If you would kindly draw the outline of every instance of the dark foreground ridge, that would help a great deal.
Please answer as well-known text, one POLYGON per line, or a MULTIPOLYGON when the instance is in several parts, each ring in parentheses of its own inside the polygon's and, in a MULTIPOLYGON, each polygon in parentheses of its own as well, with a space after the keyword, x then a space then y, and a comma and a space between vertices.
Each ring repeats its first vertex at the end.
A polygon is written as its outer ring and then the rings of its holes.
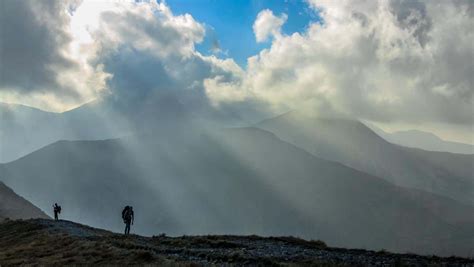
POLYGON ((36 264, 43 265, 56 264, 60 265, 67 264, 135 264, 178 265, 182 266, 195 265, 290 265, 359 266, 474 266, 474 259, 454 257, 445 258, 421 256, 412 254, 395 254, 383 251, 378 252, 354 249, 328 248, 322 241, 308 241, 291 237, 225 236, 196 236, 168 237, 163 235, 150 237, 146 237, 135 235, 126 236, 67 221, 55 221, 44 219, 33 219, 31 220, 6 220, 0 224, 0 266, 19 264, 36 264))

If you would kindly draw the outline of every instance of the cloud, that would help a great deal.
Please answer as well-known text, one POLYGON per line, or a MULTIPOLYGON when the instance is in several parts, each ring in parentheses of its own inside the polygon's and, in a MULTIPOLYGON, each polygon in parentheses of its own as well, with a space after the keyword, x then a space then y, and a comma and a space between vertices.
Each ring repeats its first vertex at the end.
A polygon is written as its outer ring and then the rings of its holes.
POLYGON ((212 42, 210 50, 211 53, 216 55, 217 54, 222 53, 222 49, 220 43, 218 39, 213 39, 212 42))
POLYGON ((170 90, 181 93, 186 92, 192 94, 194 90, 203 93, 202 83, 205 79, 218 76, 227 79, 242 70, 231 59, 223 60, 213 56, 204 56, 195 50, 195 44, 204 40, 205 28, 188 14, 175 16, 164 3, 148 2, 125 4, 120 7, 102 12, 97 30, 92 33, 96 48, 100 52, 96 57, 98 61, 102 62, 106 71, 113 74, 108 84, 111 92, 121 94, 145 94, 152 90, 170 90))
POLYGON ((412 122, 473 124, 472 109, 474 105, 472 67, 473 58, 472 1, 431 2, 398 0, 384 1, 308 1, 310 6, 324 21, 311 23, 304 32, 285 35, 280 31, 287 18, 285 14, 276 17, 270 9, 259 13, 253 26, 257 42, 262 42, 272 37, 271 46, 249 59, 247 69, 243 70, 231 58, 225 59, 214 56, 204 56, 195 50, 195 45, 202 41, 207 29, 189 14, 175 15, 165 3, 153 1, 46 1, 7 1, 2 4, 0 16, 2 26, 1 39, 2 66, 0 84, 1 101, 15 102, 53 110, 62 110, 78 105, 107 93, 139 101, 151 93, 162 90, 170 91, 192 107, 209 105, 216 110, 271 110, 276 113, 306 106, 318 112, 347 114, 358 119, 385 122, 412 122))
POLYGON ((276 37, 281 35, 281 26, 285 23, 287 19, 287 15, 283 14, 279 17, 275 16, 271 10, 266 9, 258 13, 256 20, 253 25, 253 28, 257 42, 264 42, 270 38, 271 36, 276 37))
MULTIPOLYGON (((241 80, 224 82, 216 79, 206 84, 208 95, 215 102, 231 101, 240 102, 257 99, 268 104, 276 111, 299 108, 303 105, 347 114, 355 118, 384 122, 417 122, 473 124, 473 55, 472 44, 474 39, 472 9, 472 1, 439 2, 407 1, 400 0, 386 1, 312 1, 308 4, 320 14, 324 23, 315 22, 310 24, 306 32, 280 36, 272 41, 271 47, 248 59, 248 67, 241 80)), ((269 23, 276 26, 263 26, 264 17, 275 19, 270 10, 257 17, 255 25, 257 40, 264 40, 270 33, 279 32, 282 23, 269 23)))
POLYGON ((11 1, 7 0, 1 2, 0 17, 0 56, 1 60, 0 79, 0 96, 3 101, 13 101, 21 99, 25 102, 42 106, 50 106, 54 109, 84 101, 104 88, 107 75, 102 72, 100 65, 89 65, 84 58, 80 58, 73 54, 72 48, 73 38, 69 30, 70 12, 80 4, 78 1, 11 1))
MULTIPOLYGON (((203 25, 192 18, 189 14, 179 15, 174 15, 166 4, 152 1, 114 4, 102 7, 99 18, 89 26, 90 38, 83 38, 90 41, 89 49, 94 51, 94 61, 101 63, 105 72, 111 75, 107 82, 108 91, 125 104, 129 108, 139 110, 143 103, 149 103, 154 100, 160 102, 159 97, 165 95, 174 99, 197 117, 212 117, 228 114, 233 118, 238 117, 236 109, 252 110, 254 115, 258 113, 254 103, 234 105, 233 103, 216 105, 208 98, 204 85, 210 80, 217 79, 221 82, 233 82, 241 79, 243 71, 232 59, 221 59, 214 55, 205 56, 195 50, 195 45, 203 40, 206 31, 203 25)), ((89 14, 89 5, 93 2, 86 2, 76 11, 80 17, 82 11, 89 14)))
POLYGON ((122 4, 114 9, 102 12, 98 31, 94 33, 94 39, 101 42, 102 49, 112 50, 118 46, 126 45, 141 51, 148 51, 153 54, 158 58, 165 58, 171 56, 191 56, 194 52, 194 44, 202 41, 205 33, 204 27, 193 19, 189 14, 174 16, 169 8, 164 3, 148 2, 134 3, 122 4))
POLYGON ((208 57, 202 55, 195 50, 195 45, 203 40, 206 28, 189 14, 175 15, 164 2, 148 1, 93 1, 73 2, 51 1, 45 3, 34 1, 7 1, 1 5, 8 7, 1 10, 2 25, 20 26, 15 30, 2 31, 2 66, 10 66, 2 69, 2 77, 0 86, 2 101, 20 103, 51 110, 65 110, 106 94, 113 94, 131 103, 135 100, 139 106, 139 101, 155 91, 166 90, 183 98, 191 98, 204 104, 210 105, 204 91, 203 84, 204 80, 218 76, 225 81, 241 70, 231 59, 223 60, 214 56, 208 57))

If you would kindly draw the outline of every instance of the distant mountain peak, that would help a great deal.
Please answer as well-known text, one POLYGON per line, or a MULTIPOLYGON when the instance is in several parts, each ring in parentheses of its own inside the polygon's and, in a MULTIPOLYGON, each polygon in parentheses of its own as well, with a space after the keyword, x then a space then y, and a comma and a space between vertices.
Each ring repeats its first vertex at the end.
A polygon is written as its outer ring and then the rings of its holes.
POLYGON ((377 134, 389 142, 399 145, 408 147, 417 148, 429 151, 434 151, 455 153, 464 154, 474 154, 474 145, 470 144, 463 143, 450 141, 445 140, 433 133, 414 129, 397 131, 390 133, 383 130, 371 124, 368 124, 377 134))

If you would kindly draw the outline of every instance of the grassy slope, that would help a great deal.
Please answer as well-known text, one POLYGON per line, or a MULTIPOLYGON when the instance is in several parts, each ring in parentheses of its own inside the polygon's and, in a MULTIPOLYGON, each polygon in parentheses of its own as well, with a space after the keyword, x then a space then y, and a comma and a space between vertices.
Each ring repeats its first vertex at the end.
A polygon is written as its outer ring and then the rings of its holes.
POLYGON ((114 264, 128 265, 134 264, 180 265, 205 264, 252 264, 272 265, 279 264, 321 264, 325 266, 386 264, 390 265, 405 264, 426 265, 437 264, 455 266, 474 264, 474 259, 427 257, 419 256, 412 254, 394 254, 383 251, 376 252, 363 250, 355 250, 328 248, 320 241, 307 241, 290 237, 275 237, 265 238, 254 236, 197 236, 169 237, 163 236, 145 237, 134 235, 126 236, 66 221, 55 221, 40 219, 23 221, 12 221, 8 220, 0 224, 0 265, 25 264, 114 264))

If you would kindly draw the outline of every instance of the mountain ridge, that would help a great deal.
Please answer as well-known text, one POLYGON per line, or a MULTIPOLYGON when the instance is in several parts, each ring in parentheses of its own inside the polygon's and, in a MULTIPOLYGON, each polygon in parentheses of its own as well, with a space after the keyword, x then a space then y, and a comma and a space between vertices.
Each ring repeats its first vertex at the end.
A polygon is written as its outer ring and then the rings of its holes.
POLYGON ((391 144, 362 123, 358 121, 347 119, 338 119, 319 117, 313 117, 295 112, 291 112, 281 116, 258 123, 256 127, 268 130, 276 134, 281 139, 306 150, 316 156, 341 163, 352 168, 374 175, 401 186, 419 189, 450 197, 467 204, 474 203, 474 178, 472 166, 474 159, 474 155, 454 154, 447 152, 433 152, 391 144))
POLYGON ((166 135, 154 133, 139 137, 101 141, 66 141, 58 142, 20 160, 0 165, 0 177, 41 207, 48 207, 53 200, 63 205, 65 218, 86 222, 91 225, 118 231, 123 227, 118 215, 122 206, 131 204, 141 216, 135 227, 141 233, 149 233, 154 229, 176 234, 222 233, 237 234, 249 233, 271 235, 281 234, 323 238, 331 245, 380 249, 385 248, 398 251, 409 250, 426 253, 471 255, 470 246, 474 241, 455 242, 457 237, 474 231, 465 225, 474 221, 472 208, 451 200, 442 199, 435 195, 398 187, 384 180, 350 168, 341 164, 316 157, 303 149, 281 140, 273 133, 257 128, 237 128, 215 133, 203 133, 198 136, 181 133, 166 135), (442 205, 431 205, 431 203, 449 203, 449 210, 442 205), (368 228, 375 238, 368 238, 368 228), (88 192, 86 199, 82 192, 88 192))
POLYGON ((440 152, 445 152, 457 154, 465 154, 470 155, 474 154, 474 145, 465 143, 450 141, 445 140, 436 135, 432 133, 418 130, 407 130, 391 132, 387 132, 372 124, 366 122, 366 126, 370 128, 380 136, 389 142, 395 144, 407 147, 421 149, 429 151, 440 152))

